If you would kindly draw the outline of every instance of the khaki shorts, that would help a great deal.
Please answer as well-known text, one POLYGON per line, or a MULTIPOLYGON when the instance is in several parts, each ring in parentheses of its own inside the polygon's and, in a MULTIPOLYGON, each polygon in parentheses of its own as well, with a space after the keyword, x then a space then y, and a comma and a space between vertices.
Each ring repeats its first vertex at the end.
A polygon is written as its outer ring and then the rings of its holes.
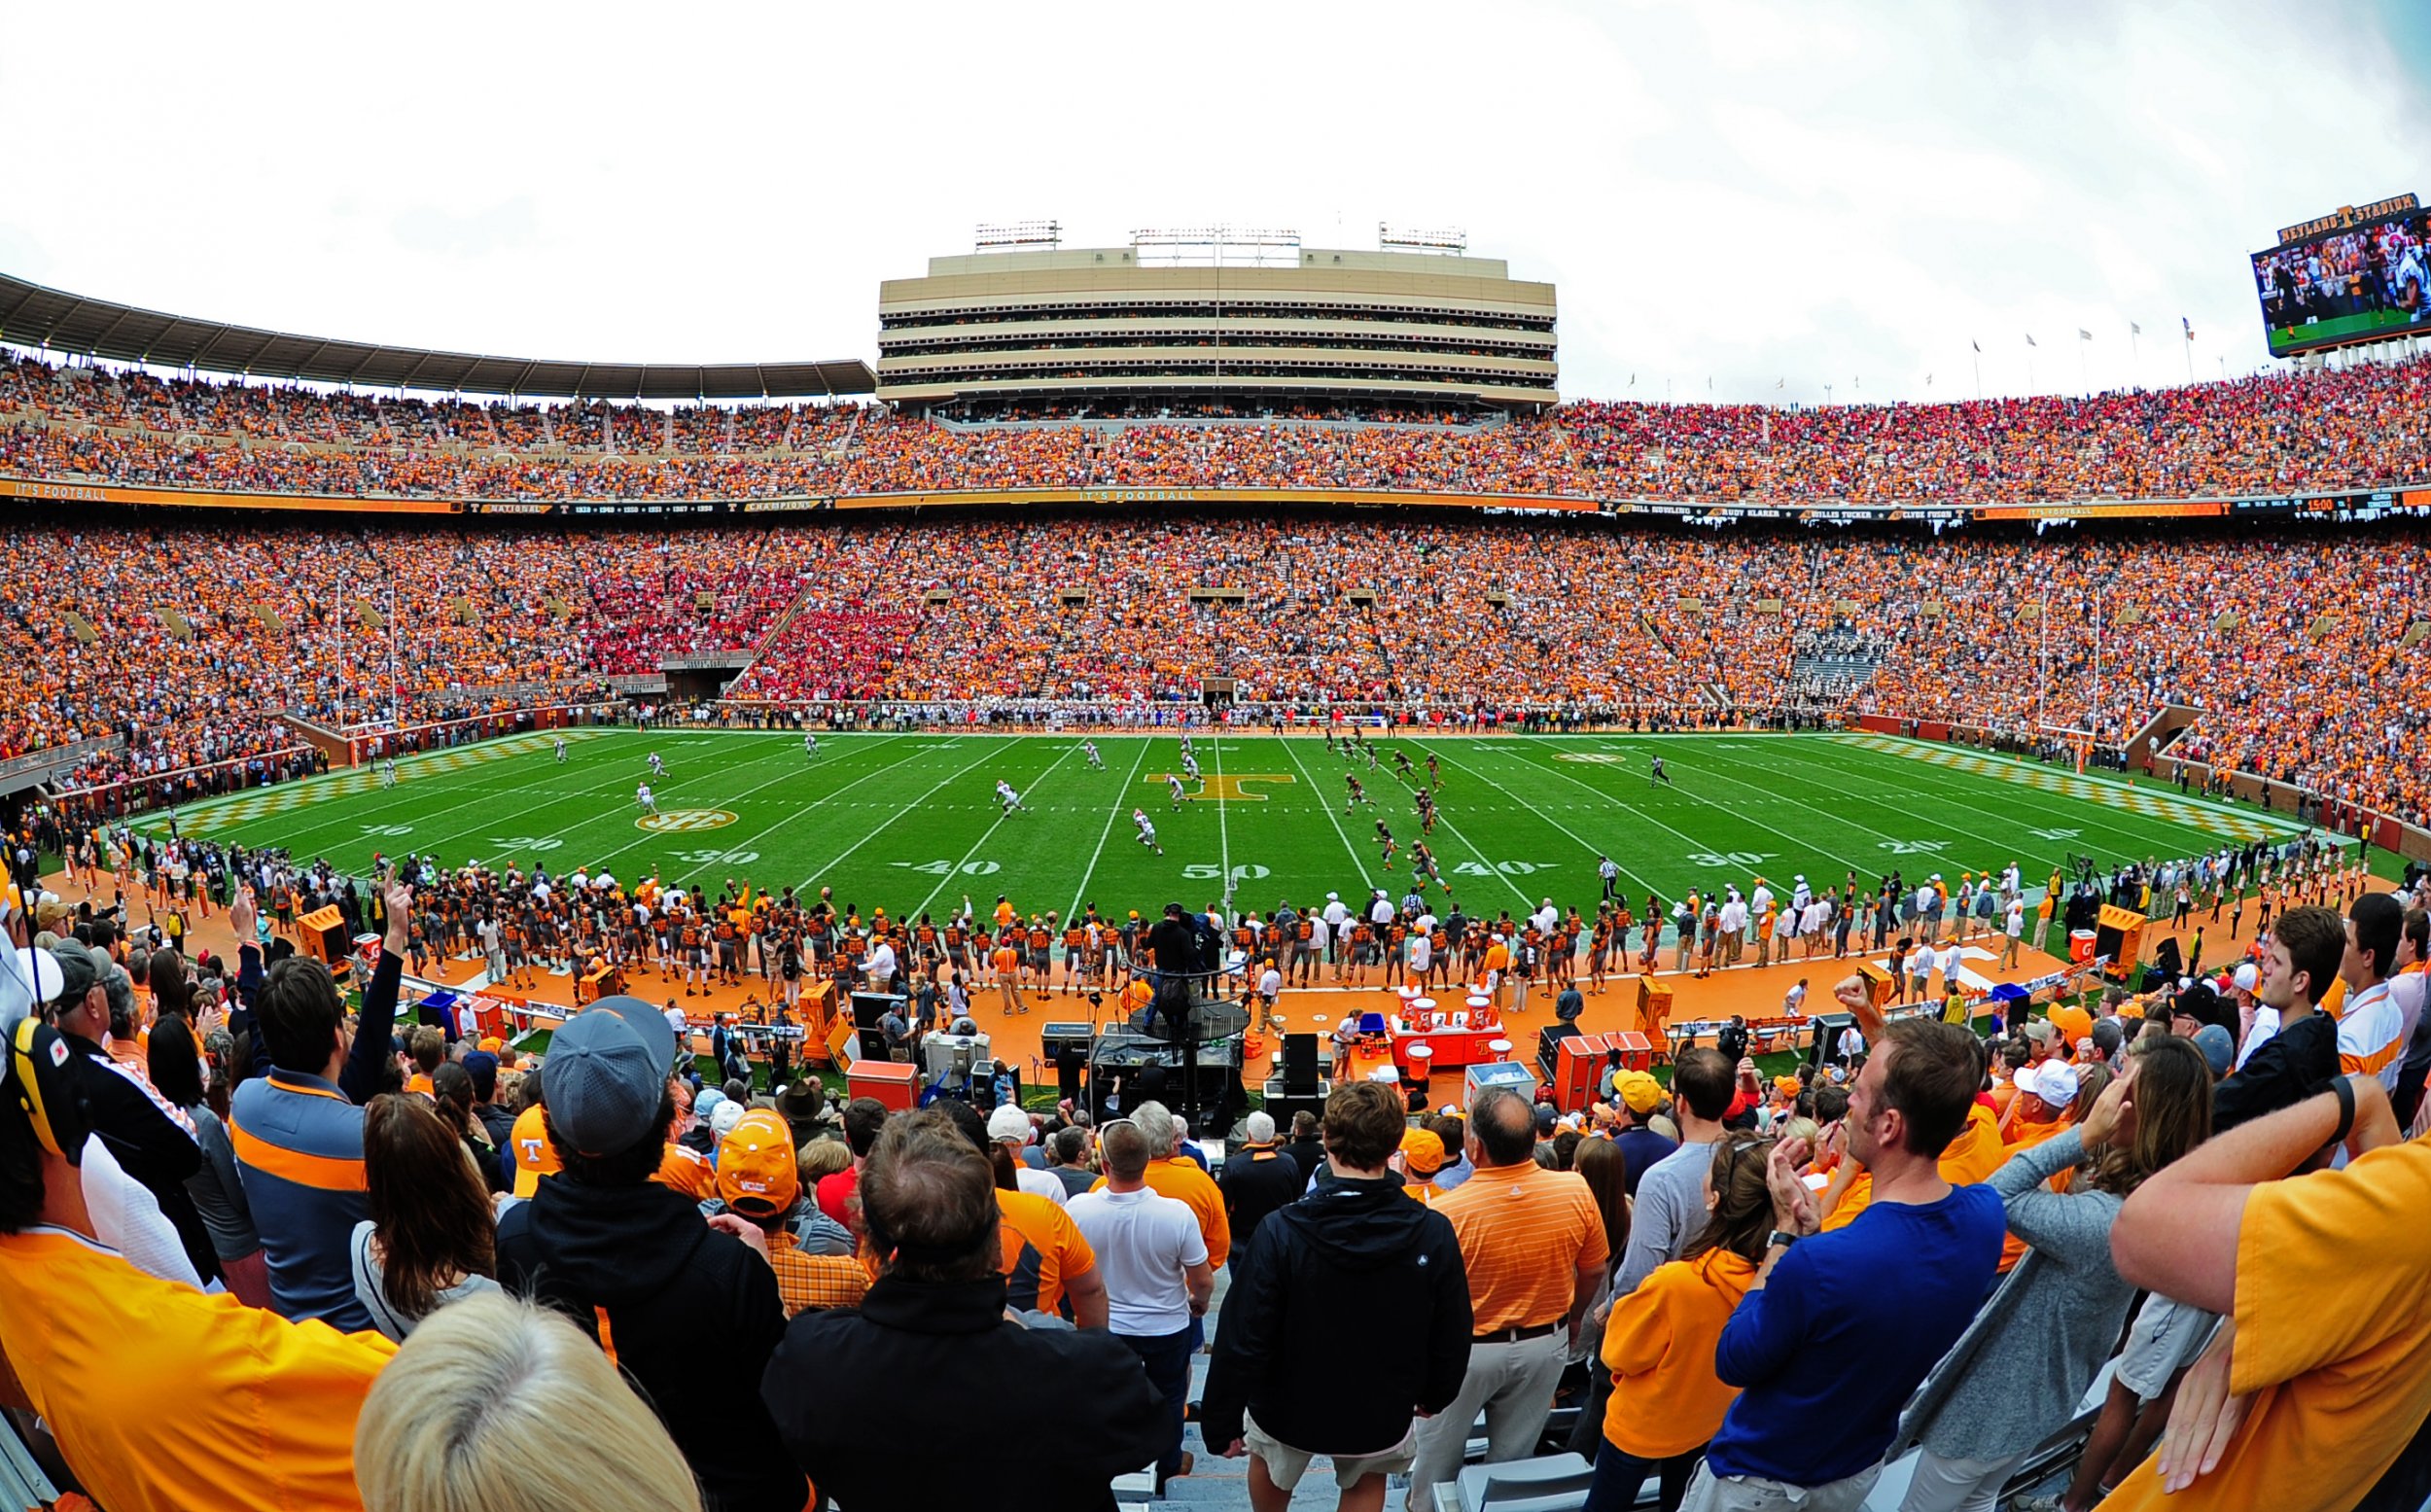
MULTIPOLYGON (((1244 1412, 1245 1441, 1248 1453, 1266 1464, 1268 1478, 1278 1490, 1287 1493, 1294 1490, 1316 1456, 1280 1442, 1264 1432, 1251 1416, 1244 1412)), ((1416 1458, 1416 1422, 1396 1446, 1377 1454, 1356 1457, 1329 1456, 1338 1489, 1348 1492, 1369 1475, 1408 1473, 1416 1458)))

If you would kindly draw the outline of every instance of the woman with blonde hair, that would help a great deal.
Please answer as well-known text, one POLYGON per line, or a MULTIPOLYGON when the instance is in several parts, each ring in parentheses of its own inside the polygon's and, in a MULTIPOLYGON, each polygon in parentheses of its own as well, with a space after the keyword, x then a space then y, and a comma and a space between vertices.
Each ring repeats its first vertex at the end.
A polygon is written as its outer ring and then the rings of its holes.
POLYGON ((368 1512, 700 1512, 702 1503, 689 1469, 661 1424, 594 1343, 563 1318, 496 1292, 466 1299, 429 1318, 381 1371, 363 1405, 354 1440, 356 1481, 368 1512))
POLYGON ((1905 1416, 1890 1458, 1917 1444, 1923 1449, 1901 1512, 1991 1512, 2009 1476, 2050 1432, 2067 1421, 2116 1345, 2136 1288, 2119 1275, 2111 1255, 2110 1231, 2128 1196, 2150 1176, 2203 1142, 2211 1132, 2212 1077, 2202 1052, 2188 1038, 2142 1038, 2077 1125, 2013 1155, 1989 1180, 2004 1202, 2010 1232, 2030 1247, 1968 1329, 1927 1378, 1905 1416), (2064 1193, 2049 1183, 2069 1173, 2064 1193))
POLYGON ((1714 1362, 1719 1335, 1754 1280, 1774 1227, 1774 1209, 1766 1173, 1775 1141, 1748 1139, 1716 1143, 1704 1180, 1708 1221, 1679 1259, 1657 1267, 1631 1292, 1613 1302, 1601 1354, 1613 1381, 1584 1512, 1616 1512, 1634 1506, 1646 1475, 1659 1475, 1659 1507, 1675 1512, 1711 1435, 1719 1428, 1739 1390, 1719 1381, 1714 1362))

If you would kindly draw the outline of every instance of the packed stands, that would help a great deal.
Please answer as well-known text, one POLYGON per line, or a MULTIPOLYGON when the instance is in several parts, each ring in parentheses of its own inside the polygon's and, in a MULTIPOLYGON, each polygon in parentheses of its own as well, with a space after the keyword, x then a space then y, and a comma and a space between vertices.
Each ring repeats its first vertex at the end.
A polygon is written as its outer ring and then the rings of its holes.
POLYGON ((1436 711, 1570 710, 1587 719, 1719 721, 1787 709, 1953 721, 2002 731, 2061 730, 2117 749, 2167 703, 2201 711, 2176 753, 2293 783, 2417 822, 2431 816, 2423 702, 2401 669, 2402 642, 2431 592, 2421 534, 2407 527, 2261 534, 2092 530, 2050 537, 1808 532, 1724 535, 1593 521, 1374 522, 1309 511, 1275 517, 1151 516, 1125 514, 651 529, 35 526, 16 533, 19 568, 0 588, 0 756, 113 734, 130 745, 86 780, 119 781, 293 746, 290 715, 340 729, 504 711, 703 655, 745 670, 726 694, 750 702, 1197 702, 1209 678, 1231 678, 1240 704, 1436 711), (1815 664, 1818 646, 1863 652, 1815 664))
POLYGON ((915 415, 840 405, 655 408, 592 403, 561 406, 388 399, 53 367, 28 357, 0 368, 0 471, 32 476, 235 489, 503 500, 626 498, 684 500, 978 489, 1159 486, 1451 491, 1493 495, 1971 505, 2058 500, 2272 493, 2420 480, 2431 469, 2431 370, 2420 362, 2262 376, 2154 391, 1935 404, 1775 409, 1769 406, 1571 403, 1535 417, 1463 425, 1149 421, 1118 425, 948 427, 915 415))

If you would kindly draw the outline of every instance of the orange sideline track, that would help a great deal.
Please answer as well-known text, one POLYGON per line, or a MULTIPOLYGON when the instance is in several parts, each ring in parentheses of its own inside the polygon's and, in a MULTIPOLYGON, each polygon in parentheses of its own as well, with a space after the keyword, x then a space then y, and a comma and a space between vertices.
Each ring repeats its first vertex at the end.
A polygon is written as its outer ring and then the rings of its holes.
MULTIPOLYGON (((1854 966, 1855 955, 1843 962, 1820 955, 1813 961, 1717 971, 1706 979, 1666 969, 1657 975, 1674 991, 1673 1021, 1716 1020, 1738 1013, 1752 1019, 1778 1015, 1784 993, 1802 976, 1809 978, 1809 1012, 1828 1011, 1831 988, 1854 966)), ((1027 995, 1028 1013, 1006 1015, 997 991, 973 992, 972 1015, 991 1037, 994 1053, 1022 1067, 1028 1081, 1040 1061, 1041 1025, 1091 1018, 1085 999, 1057 990, 1045 997, 1027 995)), ((1285 988, 1277 1010, 1292 1031, 1325 1030, 1346 1011, 1388 1011, 1396 1002, 1392 990, 1285 988)), ((629 988, 652 1002, 676 1002, 702 1027, 695 1047, 706 1052, 706 1026, 712 1012, 740 1012, 746 998, 762 986, 753 977, 742 988, 713 988, 706 998, 684 999, 680 984, 645 967, 629 988)), ((1613 977, 1600 996, 1581 978, 1587 1005, 1579 1027, 1589 1035, 1637 1028, 1634 979, 1613 977)), ((1533 990, 1527 1010, 1502 1015, 1514 1057, 1533 1066, 1540 1029, 1553 1022, 1554 992, 1533 990)), ((1991 982, 2024 981, 2058 970, 2063 963, 2033 947, 2022 950, 2018 968, 2001 971, 1994 961, 1969 961, 1977 972, 1991 982)), ((2234 940, 2228 935, 2226 915, 2206 932, 2205 960, 2214 967, 2240 956, 2253 937, 2256 910, 2248 908, 2248 929, 2234 940)), ((232 957, 235 943, 223 912, 205 918, 190 920, 190 947, 232 957)), ((533 1004, 571 1002, 569 978, 541 973, 533 1004)), ((482 969, 479 961, 446 961, 432 975, 449 985, 462 985, 482 969)), ((53 874, 45 885, 73 904, 87 894, 63 874, 53 874)), ((2168 930, 2157 921, 2145 931, 2145 956, 2168 930)), ((149 917, 140 897, 130 899, 130 918, 139 924, 149 917)), ((1457 993, 1438 992, 1438 1001, 1447 1008, 1457 1005, 1457 993)), ((1253 1091, 1265 1072, 1245 1078, 1253 1091)), ((2182 946, 2194 931, 2178 932, 2182 946)))

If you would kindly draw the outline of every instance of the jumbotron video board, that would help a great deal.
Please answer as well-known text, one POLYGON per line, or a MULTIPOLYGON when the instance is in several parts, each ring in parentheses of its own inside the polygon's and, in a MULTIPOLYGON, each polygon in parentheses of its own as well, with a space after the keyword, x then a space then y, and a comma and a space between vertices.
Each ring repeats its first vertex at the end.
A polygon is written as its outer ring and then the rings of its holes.
POLYGON ((2272 356, 2287 357, 2326 348, 2431 333, 2431 219, 2410 193, 2362 207, 2350 207, 2281 231, 2279 245, 2251 257, 2272 356))

